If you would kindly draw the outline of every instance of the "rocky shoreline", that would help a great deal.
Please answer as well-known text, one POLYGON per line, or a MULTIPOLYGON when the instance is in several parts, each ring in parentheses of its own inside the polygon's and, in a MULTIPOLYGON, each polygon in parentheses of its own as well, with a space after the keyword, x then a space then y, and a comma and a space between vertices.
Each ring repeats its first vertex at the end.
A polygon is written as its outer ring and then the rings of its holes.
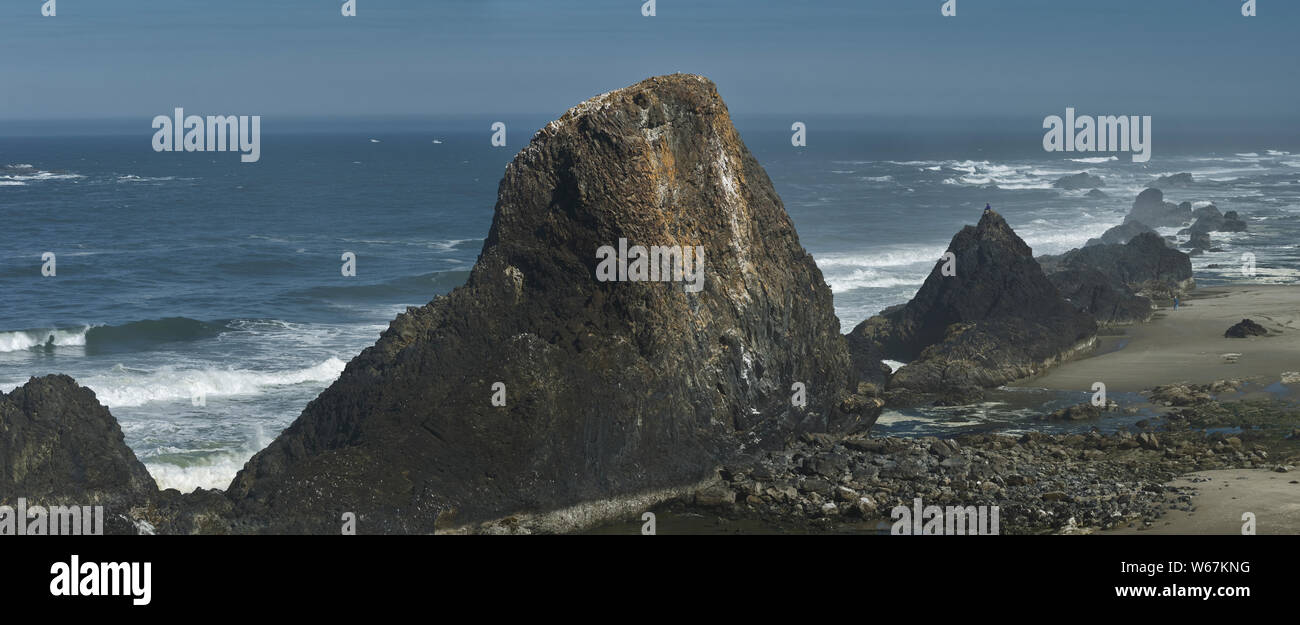
MULTIPOLYGON (((336 533, 351 514, 362 533, 552 533, 576 531, 661 506, 794 528, 835 530, 879 523, 893 507, 921 498, 929 505, 1000 506, 1004 533, 1088 531, 1155 516, 1188 496, 1160 485, 1175 475, 1217 466, 1248 467, 1294 457, 1293 439, 1275 436, 1275 425, 1296 422, 1288 407, 1219 403, 1212 396, 1240 386, 1155 388, 1162 418, 1116 434, 968 434, 950 440, 867 436, 886 405, 969 405, 987 390, 1043 372, 1094 348, 1100 327, 1148 320, 1156 299, 1176 297, 1194 286, 1189 258, 1138 222, 1078 251, 1039 259, 995 210, 958 232, 912 302, 883 311, 842 336, 829 289, 765 173, 741 140, 714 85, 703 77, 681 74, 655 78, 587 100, 542 129, 505 170, 491 230, 466 285, 400 315, 266 448, 254 455, 224 491, 160 491, 93 393, 66 376, 37 377, 0 399, 0 505, 18 497, 107 506, 110 533, 336 533), (600 281, 599 249, 632 244, 708 251, 708 275, 692 289, 668 280, 600 281), (1235 436, 1205 433, 1211 426, 1244 428, 1235 436), (883 360, 907 361, 894 371, 883 360)), ((1165 222, 1192 217, 1191 204, 1173 205, 1149 189, 1133 207, 1165 222)), ((1062 415, 1073 423, 1101 415, 1085 407, 1062 415)))
MULTIPOLYGON (((1178 409, 1131 429, 1103 435, 1095 428, 1085 433, 970 434, 949 438, 852 437, 837 439, 815 434, 805 435, 785 450, 764 453, 723 469, 716 481, 689 497, 680 498, 661 509, 713 518, 719 528, 748 519, 758 520, 774 531, 887 533, 893 521, 890 513, 896 505, 911 508, 918 497, 928 506, 999 506, 1003 534, 1088 533, 1118 527, 1149 527, 1170 510, 1194 511, 1191 488, 1166 486, 1175 477, 1203 470, 1241 468, 1291 473, 1300 461, 1300 414, 1293 406, 1275 402, 1219 402, 1204 396, 1194 406, 1178 409), (1206 433, 1205 428, 1241 427, 1241 432, 1206 433)), ((1153 400, 1164 402, 1170 398, 1170 389, 1162 389, 1153 400)), ((660 532, 672 532, 671 526, 660 523, 660 532)), ((1235 388, 1229 381, 1220 390, 1235 388)))

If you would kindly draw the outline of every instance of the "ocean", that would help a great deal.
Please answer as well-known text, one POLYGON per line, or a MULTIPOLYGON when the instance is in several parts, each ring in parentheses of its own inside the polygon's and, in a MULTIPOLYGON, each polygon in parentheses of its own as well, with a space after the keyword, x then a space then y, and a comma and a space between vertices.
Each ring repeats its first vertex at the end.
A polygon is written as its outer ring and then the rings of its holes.
MULTIPOLYGON (((237 153, 154 153, 148 121, 9 123, 0 129, 0 390, 9 391, 36 375, 65 372, 93 390, 121 423, 127 441, 164 489, 223 488, 248 458, 267 443, 406 307, 420 305, 464 282, 487 234, 503 168, 550 115, 508 119, 508 147, 491 147, 492 120, 264 120, 260 162, 242 164, 237 153), (345 251, 356 255, 356 276, 342 276, 345 251), (44 253, 55 253, 54 276, 43 276, 44 253)), ((1222 211, 1237 210, 1249 224, 1248 232, 1211 235, 1221 249, 1192 259, 1198 283, 1300 283, 1300 139, 1268 128, 1206 132, 1192 123, 1156 130, 1152 161, 1133 164, 1127 154, 1045 153, 1041 146, 1040 119, 929 123, 867 118, 809 119, 807 147, 791 147, 791 118, 736 117, 743 139, 767 171, 832 291, 844 332, 885 307, 910 299, 957 230, 976 221, 986 203, 992 204, 1038 254, 1062 253, 1122 222, 1136 195, 1158 176, 1189 171, 1193 184, 1164 190, 1168 201, 1214 202, 1222 211), (1104 199, 1054 188, 1054 180, 1084 170, 1103 178, 1104 199), (1241 276, 1241 256, 1248 252, 1256 256, 1256 276, 1241 276)), ((877 427, 888 433, 925 432, 916 415, 892 414, 877 427)), ((1004 423, 1032 409, 1002 400, 1004 423)))

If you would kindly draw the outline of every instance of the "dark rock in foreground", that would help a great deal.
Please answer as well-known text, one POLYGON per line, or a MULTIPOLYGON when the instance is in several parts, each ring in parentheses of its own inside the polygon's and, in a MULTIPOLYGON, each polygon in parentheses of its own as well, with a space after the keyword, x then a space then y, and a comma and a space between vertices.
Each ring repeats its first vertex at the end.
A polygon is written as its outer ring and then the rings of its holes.
POLYGON ((1059 179, 1054 183, 1054 187, 1068 190, 1078 190, 1105 186, 1101 178, 1086 172, 1066 176, 1059 179))
POLYGON ((710 476, 743 447, 781 447, 798 431, 853 431, 868 428, 879 413, 879 402, 850 395, 850 360, 823 276, 803 247, 767 175, 741 141, 712 82, 696 75, 676 75, 651 79, 586 101, 542 129, 506 169, 490 233, 466 285, 401 315, 269 447, 252 458, 230 486, 240 518, 250 531, 338 532, 342 512, 354 512, 360 532, 428 532, 515 515, 548 530, 572 529, 679 494, 710 476), (597 282, 597 248, 618 245, 621 238, 630 245, 701 246, 705 254, 703 291, 690 292, 677 282, 597 282), (792 407, 792 384, 806 386, 807 406, 792 407), (496 382, 505 384, 506 407, 491 404, 496 382))
POLYGON ((1251 336, 1267 336, 1269 333, 1267 329, 1250 319, 1243 319, 1238 323, 1230 327, 1224 334, 1225 338, 1247 338, 1251 336))
POLYGON ((135 534, 138 528, 130 519, 131 508, 144 504, 157 493, 156 484, 144 466, 125 443, 119 424, 98 401, 93 393, 65 375, 50 375, 32 380, 8 394, 0 393, 0 505, 14 506, 19 498, 26 499, 28 506, 104 506, 104 533, 135 534))
POLYGON ((907 304, 863 321, 851 333, 851 340, 875 342, 884 357, 909 363, 893 375, 888 386, 893 390, 939 394, 996 386, 1037 373, 1092 343, 1097 325, 1089 313, 1081 312, 1063 300, 1034 259, 1031 250, 996 212, 986 211, 977 226, 967 226, 954 237, 948 249, 955 256, 955 275, 943 276, 944 260, 938 262, 914 298, 907 304))
POLYGON ((1154 228, 1180 226, 1191 220, 1192 213, 1189 206, 1180 206, 1164 200, 1163 192, 1156 188, 1148 188, 1138 195, 1130 212, 1125 219, 1125 223, 1136 221, 1154 228))

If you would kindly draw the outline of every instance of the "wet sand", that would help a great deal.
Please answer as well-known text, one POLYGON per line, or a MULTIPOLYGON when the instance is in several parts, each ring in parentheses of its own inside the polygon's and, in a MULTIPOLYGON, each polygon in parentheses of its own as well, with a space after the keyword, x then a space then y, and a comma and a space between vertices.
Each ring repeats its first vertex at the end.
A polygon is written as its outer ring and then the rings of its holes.
POLYGON ((1199 472, 1183 476, 1169 484, 1177 486, 1191 486, 1199 491, 1193 498, 1194 511, 1186 512, 1178 510, 1168 512, 1149 527, 1143 527, 1141 522, 1136 522, 1134 527, 1125 527, 1099 532, 1105 534, 1242 534, 1244 513, 1249 512, 1255 515, 1255 534, 1300 534, 1300 471, 1294 470, 1283 474, 1263 469, 1231 469, 1199 472))
MULTIPOLYGON (((1176 309, 1162 307, 1151 322, 1113 329, 1119 336, 1103 336, 1094 354, 1062 364, 1037 377, 1019 381, 1012 386, 1088 392, 1096 381, 1105 383, 1108 392, 1137 392, 1160 384, 1179 383, 1209 383, 1217 380, 1253 378, 1264 387, 1280 381, 1284 372, 1300 372, 1300 286, 1259 285, 1198 288, 1176 309), (1224 331, 1244 318, 1250 318, 1269 330, 1271 335, 1242 339, 1224 338, 1224 331), (1238 354, 1235 361, 1225 355, 1238 354)), ((1300 389, 1300 378, 1291 384, 1300 389)))

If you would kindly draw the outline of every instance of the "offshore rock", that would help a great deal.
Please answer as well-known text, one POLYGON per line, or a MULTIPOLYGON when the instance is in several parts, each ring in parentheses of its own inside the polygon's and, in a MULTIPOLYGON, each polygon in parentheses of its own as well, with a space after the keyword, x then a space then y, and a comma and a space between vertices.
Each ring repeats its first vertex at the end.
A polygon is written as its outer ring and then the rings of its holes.
POLYGON ((1154 228, 1180 226, 1190 221, 1192 217, 1191 205, 1181 206, 1164 200, 1163 192, 1156 188, 1148 188, 1138 195, 1130 212, 1125 219, 1125 223, 1136 221, 1154 228))
POLYGON ((1161 237, 1153 233, 1143 233, 1123 245, 1095 245, 1073 250, 1057 256, 1040 256, 1037 261, 1049 275, 1062 271, 1092 269, 1109 278, 1120 293, 1126 288, 1139 295, 1158 298, 1182 295, 1195 287, 1190 259, 1187 254, 1167 246, 1161 237))
POLYGON ((955 275, 943 275, 944 261, 940 259, 915 297, 909 303, 866 320, 852 331, 852 341, 872 341, 886 358, 907 362, 889 381, 890 393, 913 402, 917 393, 943 395, 979 396, 975 389, 998 386, 1019 378, 1031 376, 1093 344, 1097 325, 1090 314, 1077 310, 1062 298, 1032 256, 1032 251, 997 212, 986 210, 977 226, 967 226, 953 238, 948 250, 955 258, 955 275))

